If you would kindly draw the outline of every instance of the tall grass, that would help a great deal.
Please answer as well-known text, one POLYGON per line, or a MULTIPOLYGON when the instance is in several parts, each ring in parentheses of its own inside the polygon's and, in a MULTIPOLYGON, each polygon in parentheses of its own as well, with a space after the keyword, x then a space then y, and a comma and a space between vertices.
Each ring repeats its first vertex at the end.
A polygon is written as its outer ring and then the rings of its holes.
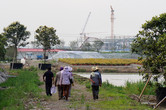
POLYGON ((7 87, 7 89, 3 90, 0 91, 0 109, 11 110, 24 110, 24 104, 27 100, 28 98, 39 97, 39 92, 41 92, 41 90, 38 86, 42 83, 39 80, 38 76, 36 71, 20 70, 16 70, 18 71, 12 71, 18 73, 18 76, 15 78, 10 78, 5 82, 1 84, 0 85, 2 87, 7 87))
MULTIPOLYGON (((102 85, 102 89, 103 88, 107 90, 111 90, 112 92, 116 92, 126 94, 138 94, 136 95, 140 94, 143 89, 145 85, 145 82, 141 81, 135 82, 131 82, 127 81, 125 87, 119 86, 115 86, 111 84, 109 84, 108 80, 106 83, 105 81, 102 85)), ((156 87, 154 83, 149 83, 146 88, 144 92, 145 95, 155 95, 155 93, 156 87)))
MULTIPOLYGON (((152 108, 148 106, 140 104, 140 103, 136 101, 131 99, 129 96, 131 94, 140 94, 140 93, 143 88, 145 84, 144 82, 130 83, 132 82, 126 82, 126 86, 125 87, 121 86, 115 86, 111 84, 109 84, 108 80, 107 82, 103 82, 102 87, 99 88, 99 100, 93 101, 92 101, 93 99, 91 95, 91 97, 92 99, 87 98, 85 94, 84 96, 81 94, 75 97, 79 97, 80 100, 75 102, 75 100, 71 100, 72 103, 71 106, 78 107, 84 106, 87 110, 91 109, 104 110, 151 110, 152 108), (140 89, 137 89, 138 88, 140 89)), ((92 95, 92 90, 91 83, 88 79, 81 78, 81 76, 75 75, 74 74, 75 82, 82 85, 85 85, 87 89, 86 90, 90 92, 92 95)), ((155 90, 155 89, 152 83, 151 87, 149 84, 147 87, 144 94, 148 94, 149 95, 154 94, 155 90)), ((78 91, 81 92, 81 91, 82 90, 78 91)))
MULTIPOLYGON (((127 81, 126 83, 126 87, 124 89, 125 93, 128 94, 140 94, 143 89, 145 85, 145 82, 144 81, 140 81, 133 83, 127 81)), ((155 92, 156 88, 155 84, 150 82, 147 86, 144 92, 145 95, 155 95, 155 92)))

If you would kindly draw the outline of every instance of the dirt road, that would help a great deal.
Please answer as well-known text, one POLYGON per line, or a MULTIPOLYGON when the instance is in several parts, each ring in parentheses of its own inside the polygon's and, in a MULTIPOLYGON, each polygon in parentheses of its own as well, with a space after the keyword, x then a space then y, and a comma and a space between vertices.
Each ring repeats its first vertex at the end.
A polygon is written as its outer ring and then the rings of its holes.
MULTIPOLYGON (((84 101, 94 101, 92 100, 92 96, 91 92, 89 92, 87 91, 85 86, 75 83, 74 86, 72 86, 71 96, 69 97, 69 101, 64 100, 62 99, 63 100, 58 100, 58 93, 53 94, 51 97, 46 96, 45 91, 45 86, 44 84, 39 87, 43 89, 41 90, 43 90, 41 94, 44 98, 40 99, 40 106, 35 106, 30 110, 81 110, 86 109, 86 105, 84 105, 84 101), (82 106, 77 106, 77 103, 80 103, 81 100, 82 106)), ((40 81, 43 81, 42 77, 43 73, 38 73, 39 77, 40 77, 40 81)))

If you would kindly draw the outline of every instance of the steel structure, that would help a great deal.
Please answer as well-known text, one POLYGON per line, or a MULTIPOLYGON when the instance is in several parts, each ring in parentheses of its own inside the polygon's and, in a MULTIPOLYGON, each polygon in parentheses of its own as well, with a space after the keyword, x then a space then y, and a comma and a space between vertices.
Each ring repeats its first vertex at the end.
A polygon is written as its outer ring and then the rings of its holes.
POLYGON ((86 33, 84 33, 85 31, 86 26, 88 22, 89 18, 91 14, 91 12, 89 12, 88 16, 84 25, 82 32, 79 34, 84 36, 84 41, 86 38, 86 33))
POLYGON ((111 10, 111 39, 114 39, 114 8, 113 10, 112 6, 110 6, 111 10))

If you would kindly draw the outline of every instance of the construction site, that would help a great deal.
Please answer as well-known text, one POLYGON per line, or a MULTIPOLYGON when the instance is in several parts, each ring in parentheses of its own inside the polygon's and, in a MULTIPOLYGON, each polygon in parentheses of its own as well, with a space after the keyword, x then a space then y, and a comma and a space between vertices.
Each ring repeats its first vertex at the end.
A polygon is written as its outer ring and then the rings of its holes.
POLYGON ((100 50, 100 51, 105 52, 122 52, 120 51, 129 52, 130 50, 131 45, 130 47, 130 45, 132 42, 135 36, 129 36, 121 35, 123 36, 118 36, 114 34, 114 19, 115 21, 114 14, 114 10, 111 5, 110 7, 111 11, 111 16, 110 14, 111 18, 110 20, 111 22, 111 27, 110 25, 111 32, 109 36, 97 35, 86 35, 89 34, 85 32, 85 30, 87 26, 91 13, 90 11, 88 15, 88 16, 84 25, 81 34, 80 32, 80 37, 77 41, 78 43, 78 47, 82 48, 83 45, 88 44, 86 43, 92 44, 96 41, 100 41, 104 43, 103 44, 100 50), (97 37, 98 36, 100 37, 97 37))

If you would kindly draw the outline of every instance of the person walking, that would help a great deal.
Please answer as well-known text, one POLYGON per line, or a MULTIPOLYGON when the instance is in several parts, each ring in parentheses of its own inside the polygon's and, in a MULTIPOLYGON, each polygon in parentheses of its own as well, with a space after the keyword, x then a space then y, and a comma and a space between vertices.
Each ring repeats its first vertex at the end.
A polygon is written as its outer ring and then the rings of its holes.
POLYGON ((69 98, 71 96, 71 92, 72 84, 74 87, 74 80, 72 72, 72 67, 68 66, 69 72, 71 75, 70 83, 69 90, 69 98))
POLYGON ((67 102, 68 100, 69 93, 69 89, 71 82, 70 84, 70 80, 72 77, 69 71, 68 66, 65 66, 63 70, 62 69, 62 74, 60 80, 63 87, 63 96, 66 100, 67 102))
POLYGON ((45 82, 46 92, 47 97, 48 96, 52 96, 51 91, 52 83, 54 79, 54 76, 52 72, 51 71, 51 67, 47 69, 49 70, 45 72, 43 76, 43 81, 45 82))
POLYGON ((96 72, 98 72, 101 79, 101 85, 102 83, 102 78, 100 70, 96 65, 96 72))
POLYGON ((58 86, 58 92, 59 100, 63 98, 63 88, 61 84, 60 80, 62 73, 63 67, 60 67, 60 71, 56 73, 55 83, 55 87, 58 86))
POLYGON ((98 99, 99 89, 99 85, 101 88, 102 83, 101 82, 101 75, 99 73, 98 71, 97 73, 98 69, 99 68, 93 67, 92 66, 92 71, 90 75, 90 79, 92 88, 93 99, 95 100, 98 99))

